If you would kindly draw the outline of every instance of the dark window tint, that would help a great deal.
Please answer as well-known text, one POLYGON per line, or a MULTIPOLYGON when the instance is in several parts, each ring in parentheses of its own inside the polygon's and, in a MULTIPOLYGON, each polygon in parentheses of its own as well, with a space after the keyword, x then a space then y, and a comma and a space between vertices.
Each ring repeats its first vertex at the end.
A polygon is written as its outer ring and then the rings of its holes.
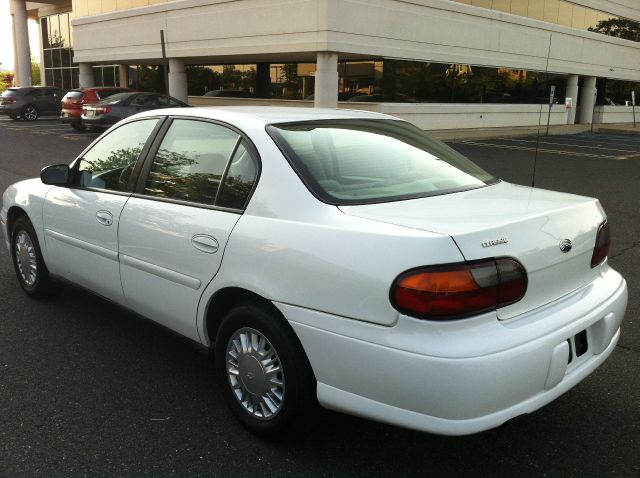
POLYGON ((144 190, 144 194, 170 199, 189 201, 213 205, 223 173, 238 141, 239 135, 231 130, 216 124, 191 120, 174 120, 162 142, 153 162, 144 190))
MULTIPOLYGON (((148 94, 150 95, 139 95, 134 98, 133 99, 130 104, 134 106, 154 106, 156 102, 156 98, 152 95, 148 94)), ((114 95, 113 99, 114 98, 121 95, 114 95)))
POLYGON ((497 181, 494 177, 445 144, 428 136, 420 129, 404 121, 354 119, 350 120, 330 120, 274 125, 266 128, 308 187, 321 199, 332 204, 355 204, 381 202, 437 195, 481 187, 497 181))
POLYGON ((128 182, 135 164, 150 135, 159 119, 146 119, 125 124, 111 132, 92 147, 81 160, 79 169, 80 173, 79 183, 80 187, 88 187, 118 191, 129 191, 128 182))
POLYGON ((247 149, 244 144, 240 144, 232 159, 217 202, 217 206, 239 209, 243 209, 251 192, 256 179, 258 170, 256 161, 247 149))

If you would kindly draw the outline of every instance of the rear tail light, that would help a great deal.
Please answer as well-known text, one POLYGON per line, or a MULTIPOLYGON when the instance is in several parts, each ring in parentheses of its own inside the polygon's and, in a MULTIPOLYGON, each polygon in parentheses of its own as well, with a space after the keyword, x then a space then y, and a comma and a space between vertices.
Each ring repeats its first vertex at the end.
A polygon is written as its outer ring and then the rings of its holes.
POLYGON ((10 98, 0 98, 0 102, 1 101, 6 104, 13 103, 15 103, 17 100, 10 98))
POLYGON ((598 230, 596 241, 592 257, 591 263, 591 267, 593 268, 603 263, 609 254, 610 246, 610 230, 608 222, 605 220, 600 226, 598 230))
POLYGON ((103 107, 96 107, 96 113, 101 114, 105 114, 110 112, 111 111, 111 107, 109 106, 105 106, 103 107))
POLYGON ((508 258, 499 258, 479 261, 426 267, 412 270, 401 274, 392 284, 390 295, 392 305, 401 312, 414 317, 433 320, 445 320, 461 318, 502 307, 521 300, 527 289, 527 275, 525 269, 518 261, 508 258))

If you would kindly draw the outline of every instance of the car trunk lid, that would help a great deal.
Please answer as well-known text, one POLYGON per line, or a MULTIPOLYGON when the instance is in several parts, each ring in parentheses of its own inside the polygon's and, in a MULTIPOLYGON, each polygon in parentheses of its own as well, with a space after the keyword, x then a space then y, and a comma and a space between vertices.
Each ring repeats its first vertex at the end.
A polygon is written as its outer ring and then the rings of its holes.
MULTIPOLYGON (((497 310, 498 318, 505 320, 553 301, 592 282, 598 276, 598 268, 591 268, 591 260, 599 224, 606 218, 596 199, 502 183, 464 192, 420 199, 359 206, 339 206, 347 214, 378 221, 449 235, 454 239, 465 259, 469 261, 494 257, 511 257, 517 259, 527 269, 528 283, 527 292, 521 301, 497 310), (567 244, 561 245, 566 239, 572 243, 570 249, 567 244)), ((426 265, 416 258, 416 267, 426 265)))

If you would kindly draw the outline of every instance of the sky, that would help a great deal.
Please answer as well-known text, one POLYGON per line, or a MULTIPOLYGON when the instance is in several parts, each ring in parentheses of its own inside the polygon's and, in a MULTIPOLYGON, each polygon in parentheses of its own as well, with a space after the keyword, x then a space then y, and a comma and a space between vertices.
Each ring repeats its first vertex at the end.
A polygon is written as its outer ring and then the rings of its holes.
MULTIPOLYGON (((13 44, 12 21, 9 4, 11 0, 0 0, 0 69, 13 70, 14 65, 13 50, 13 44)), ((35 21, 29 20, 29 32, 31 51, 32 56, 39 62, 39 39, 38 26, 35 21)))

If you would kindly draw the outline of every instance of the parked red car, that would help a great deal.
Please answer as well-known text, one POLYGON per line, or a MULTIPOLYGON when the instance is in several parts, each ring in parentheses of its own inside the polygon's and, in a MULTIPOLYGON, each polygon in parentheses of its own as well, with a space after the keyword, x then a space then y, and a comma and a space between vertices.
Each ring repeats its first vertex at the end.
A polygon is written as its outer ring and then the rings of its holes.
POLYGON ((62 108, 60 118, 61 122, 70 124, 74 129, 79 130, 85 129, 81 119, 83 105, 94 104, 112 95, 119 93, 136 91, 128 88, 118 87, 88 87, 73 90, 68 92, 61 101, 62 108))

